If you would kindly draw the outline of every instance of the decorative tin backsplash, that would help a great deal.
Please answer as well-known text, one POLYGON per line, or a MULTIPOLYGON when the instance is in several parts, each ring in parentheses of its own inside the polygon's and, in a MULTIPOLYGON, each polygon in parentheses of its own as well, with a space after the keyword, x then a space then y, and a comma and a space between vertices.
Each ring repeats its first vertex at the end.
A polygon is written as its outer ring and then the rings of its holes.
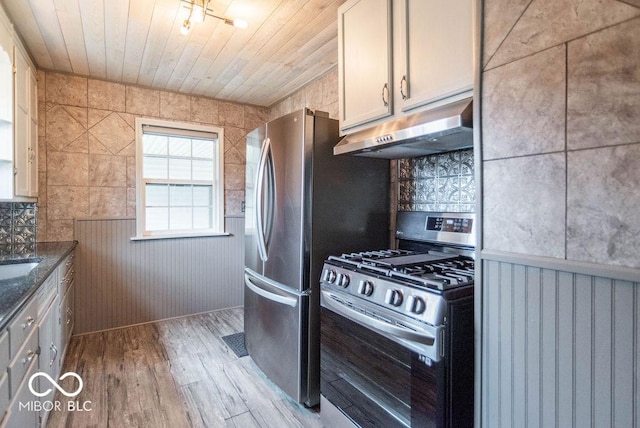
POLYGON ((402 159, 398 161, 398 211, 432 211, 475 212, 475 182, 473 149, 468 149, 408 159, 402 159))
POLYGON ((0 202, 0 256, 12 255, 27 256, 33 252, 35 252, 37 224, 37 205, 33 203, 0 202))

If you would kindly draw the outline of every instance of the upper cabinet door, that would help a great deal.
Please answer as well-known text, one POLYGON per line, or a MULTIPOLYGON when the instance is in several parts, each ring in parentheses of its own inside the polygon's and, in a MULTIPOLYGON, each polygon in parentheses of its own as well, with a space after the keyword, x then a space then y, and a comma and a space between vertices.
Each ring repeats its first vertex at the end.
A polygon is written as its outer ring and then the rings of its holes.
POLYGON ((15 196, 30 196, 30 162, 31 158, 30 147, 30 134, 29 129, 30 125, 29 112, 29 67, 27 61, 17 46, 14 50, 15 74, 15 106, 14 110, 15 114, 14 166, 15 170, 14 185, 15 196))
POLYGON ((397 0, 399 17, 402 24, 396 34, 401 38, 398 60, 400 64, 395 84, 400 88, 399 106, 403 112, 436 101, 472 90, 474 81, 473 52, 473 0, 397 0))
POLYGON ((340 119, 342 130, 392 115, 392 57, 391 0, 349 0, 339 8, 338 14, 340 119))

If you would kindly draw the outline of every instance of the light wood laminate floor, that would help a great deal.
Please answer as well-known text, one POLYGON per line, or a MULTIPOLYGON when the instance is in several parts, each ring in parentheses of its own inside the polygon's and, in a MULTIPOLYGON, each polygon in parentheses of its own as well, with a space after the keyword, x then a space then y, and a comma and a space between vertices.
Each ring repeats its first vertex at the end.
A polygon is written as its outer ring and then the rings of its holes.
MULTIPOLYGON (((84 381, 84 388, 76 400, 80 403, 91 401, 86 412, 69 411, 65 408, 52 412, 47 427, 172 427, 320 427, 319 413, 293 402, 264 376, 249 357, 238 358, 220 338, 243 330, 243 308, 234 308, 198 315, 75 337, 71 342, 62 373, 73 371, 78 373, 84 381)), ((60 383, 69 392, 77 388, 76 380, 66 379, 60 383)), ((68 399, 57 393, 56 400, 63 401, 63 408, 68 399)))

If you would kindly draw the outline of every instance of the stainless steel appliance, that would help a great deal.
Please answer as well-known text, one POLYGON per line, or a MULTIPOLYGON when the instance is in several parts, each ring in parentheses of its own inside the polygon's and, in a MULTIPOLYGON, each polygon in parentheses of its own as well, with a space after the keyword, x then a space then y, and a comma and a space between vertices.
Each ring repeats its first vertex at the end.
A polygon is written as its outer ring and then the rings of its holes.
POLYGON ((338 155, 347 154, 352 155, 390 159, 409 158, 473 147, 473 105, 471 97, 458 101, 452 102, 443 106, 401 117, 349 134, 334 148, 334 153, 338 155))
POLYGON ((377 233, 389 229, 388 205, 389 165, 386 161, 333 156, 332 149, 338 139, 338 122, 305 109, 287 115, 258 128, 247 135, 246 158, 245 267, 244 271, 245 287, 244 313, 246 345, 251 357, 262 371, 290 397, 311 407, 319 402, 319 280, 324 258, 338 251, 358 251, 366 248, 384 246, 389 238, 387 233, 377 233))
POLYGON ((474 215, 465 213, 399 212, 397 218, 398 250, 380 250, 331 256, 325 261, 321 279, 321 415, 326 426, 354 425, 365 427, 473 427, 473 351, 474 215))

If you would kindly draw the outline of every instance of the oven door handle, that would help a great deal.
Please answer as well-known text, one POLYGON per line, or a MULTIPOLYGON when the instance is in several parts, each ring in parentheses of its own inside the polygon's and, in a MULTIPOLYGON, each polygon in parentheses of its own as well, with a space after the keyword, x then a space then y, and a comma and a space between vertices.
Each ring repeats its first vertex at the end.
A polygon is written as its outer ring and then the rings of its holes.
POLYGON ((402 339, 430 346, 434 345, 436 339, 433 335, 419 333, 410 329, 394 325, 388 323, 369 316, 349 307, 335 300, 332 293, 322 290, 322 302, 324 306, 338 314, 343 316, 368 328, 379 333, 393 336, 402 339))

